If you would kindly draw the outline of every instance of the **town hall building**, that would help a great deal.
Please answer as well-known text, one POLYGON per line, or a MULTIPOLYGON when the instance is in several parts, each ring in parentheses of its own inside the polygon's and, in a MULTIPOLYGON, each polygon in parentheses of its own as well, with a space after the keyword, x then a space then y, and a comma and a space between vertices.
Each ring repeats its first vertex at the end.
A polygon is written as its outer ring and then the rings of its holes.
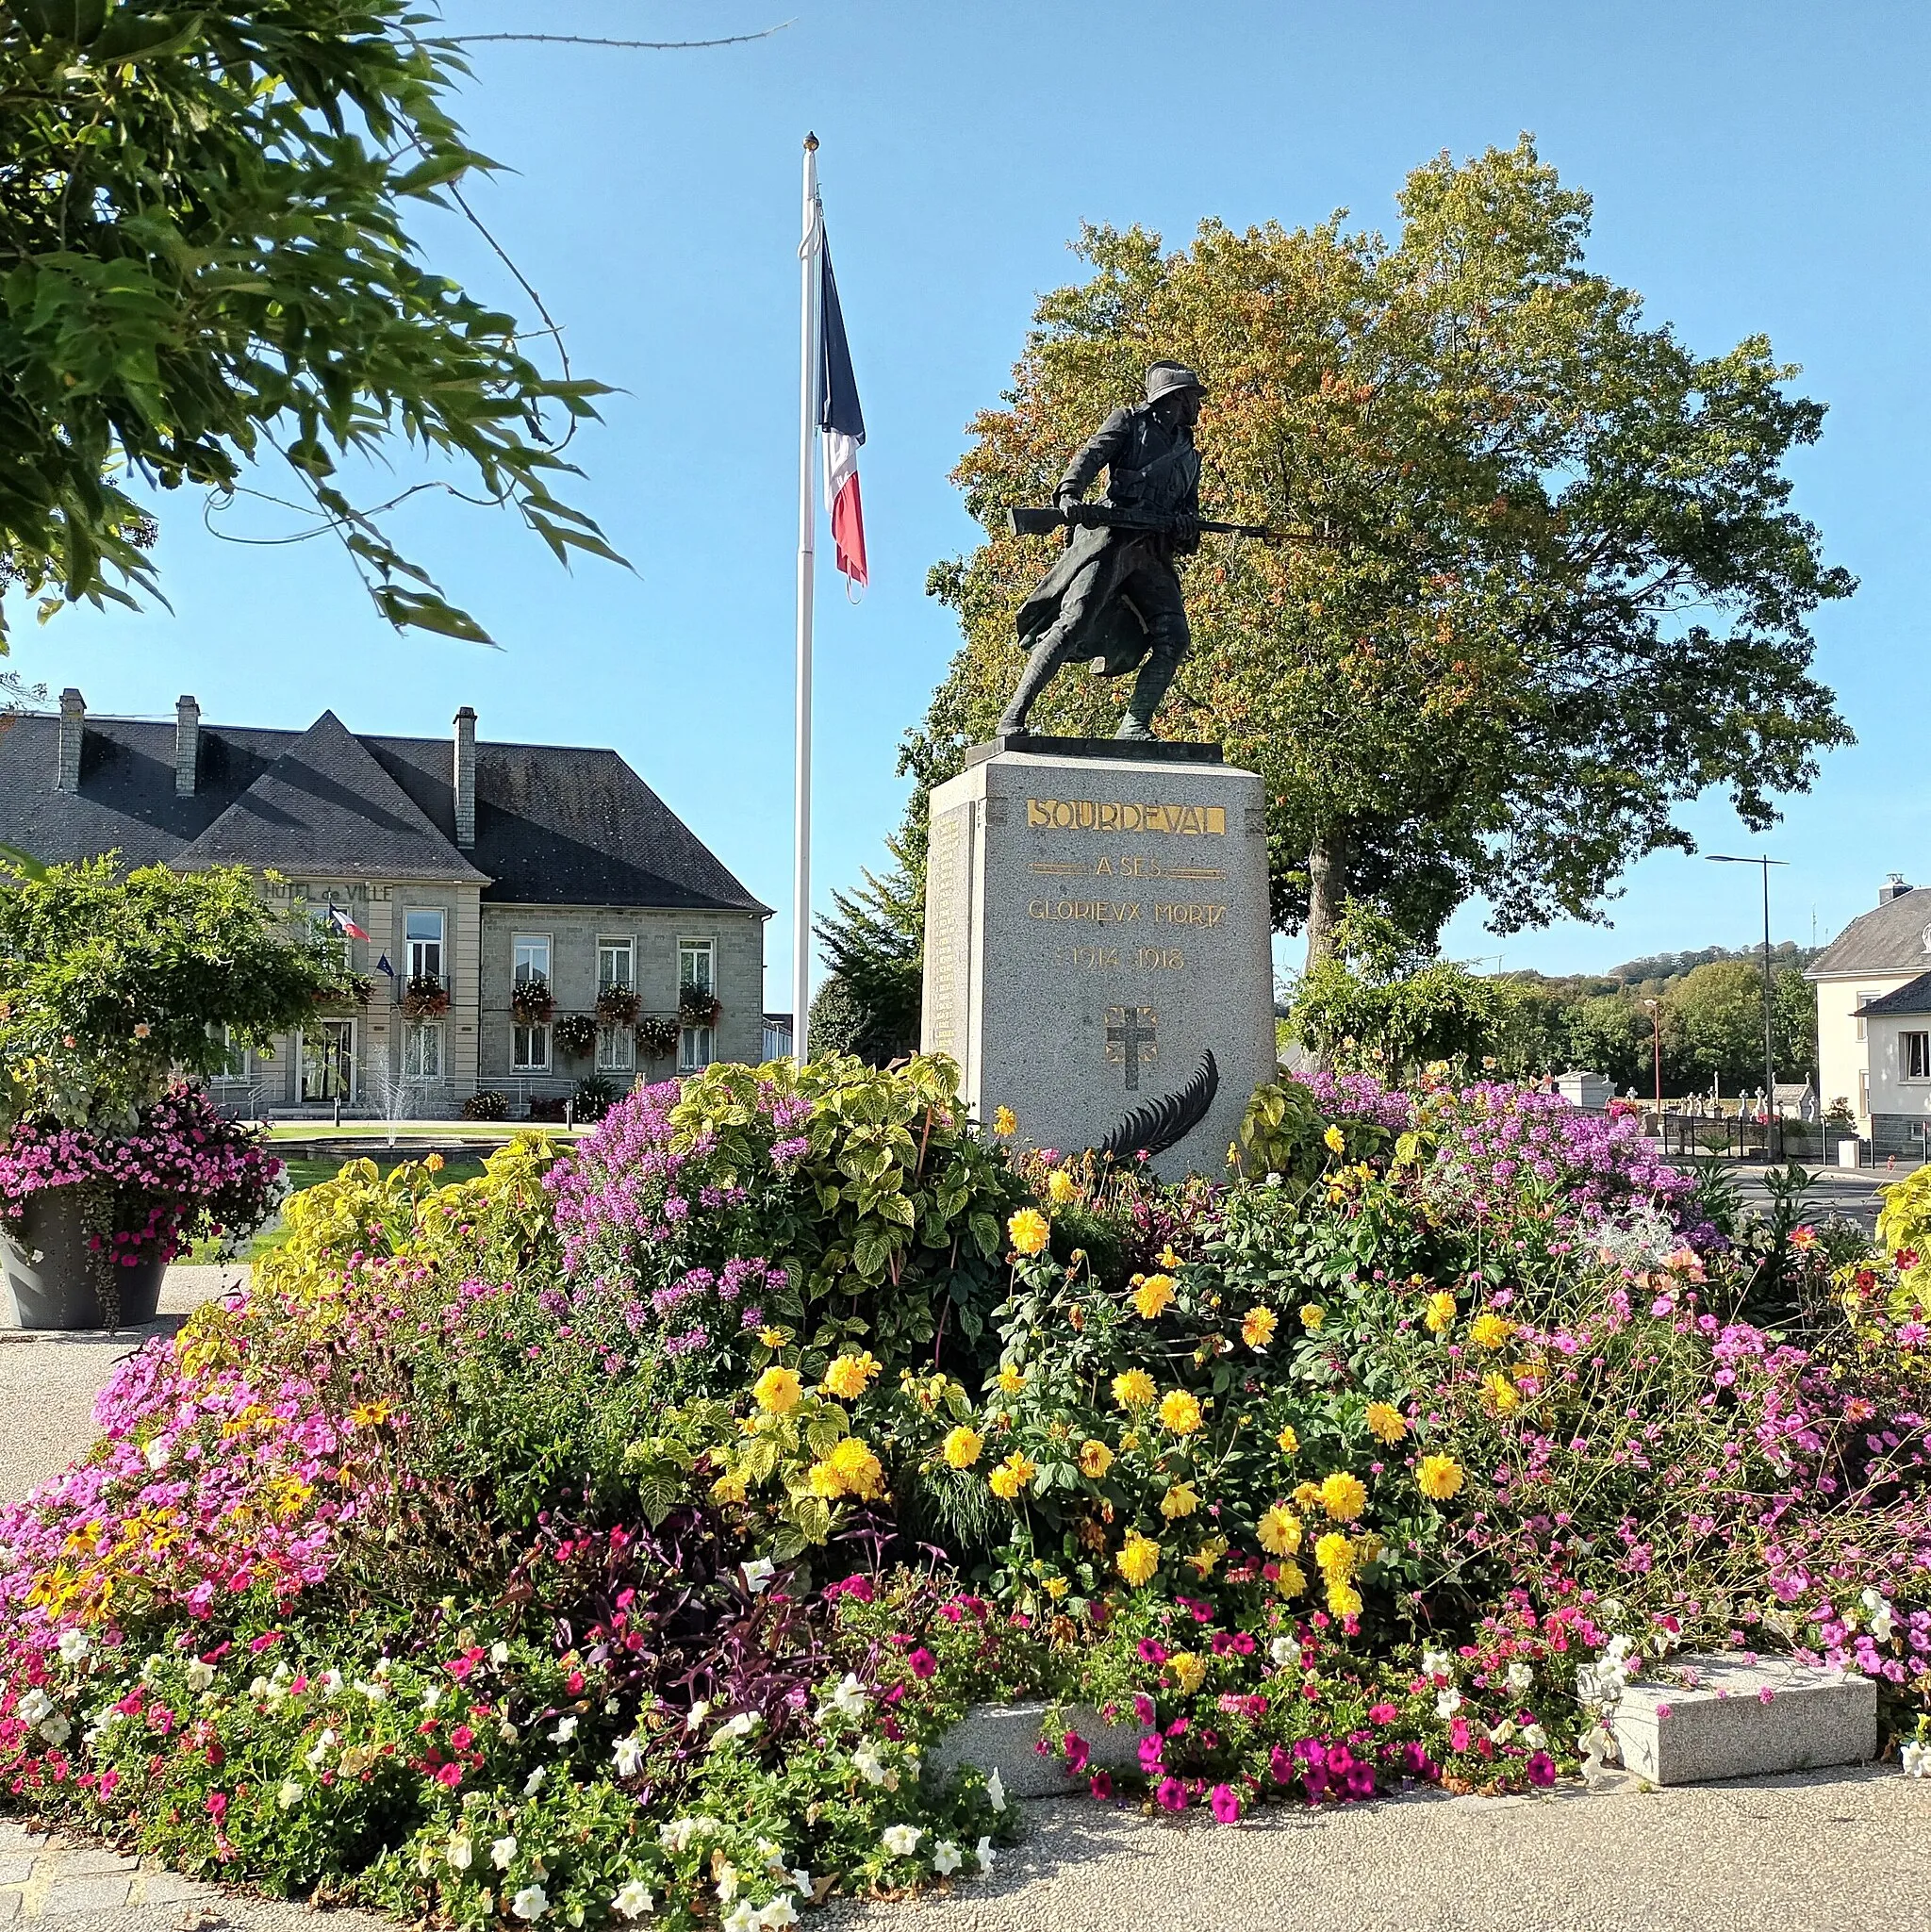
POLYGON ((89 716, 80 691, 67 689, 57 715, 23 714, 0 726, 0 842, 50 864, 117 852, 124 867, 243 866, 257 875, 272 904, 343 933, 362 996, 323 1011, 269 1054, 235 1054, 218 1089, 246 1111, 398 1110, 421 1117, 454 1115, 478 1090, 503 1094, 513 1119, 555 1103, 592 1075, 620 1089, 721 1060, 764 1058, 764 907, 614 751, 478 741, 476 713, 462 706, 446 740, 356 735, 327 710, 303 732, 205 724, 194 697, 180 698, 173 721, 89 716))

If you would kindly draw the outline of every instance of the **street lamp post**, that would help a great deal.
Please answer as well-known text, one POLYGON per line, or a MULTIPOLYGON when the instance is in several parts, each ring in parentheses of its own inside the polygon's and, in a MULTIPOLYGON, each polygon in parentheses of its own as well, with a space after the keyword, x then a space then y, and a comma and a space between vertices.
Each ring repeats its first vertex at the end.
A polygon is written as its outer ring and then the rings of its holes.
POLYGON ((1789 863, 1763 856, 1705 855, 1709 862, 1755 865, 1760 867, 1762 881, 1763 934, 1762 968, 1766 1128, 1766 1159, 1771 1158, 1771 1124, 1775 1117, 1770 908, 1768 886, 1768 872, 1772 866, 1784 866, 1789 863))
POLYGON ((1659 1133, 1662 1110, 1662 1085, 1660 1072, 1660 999, 1650 998, 1642 1001, 1651 1013, 1653 1024, 1654 1078, 1656 1106, 1659 1118, 1659 1133))

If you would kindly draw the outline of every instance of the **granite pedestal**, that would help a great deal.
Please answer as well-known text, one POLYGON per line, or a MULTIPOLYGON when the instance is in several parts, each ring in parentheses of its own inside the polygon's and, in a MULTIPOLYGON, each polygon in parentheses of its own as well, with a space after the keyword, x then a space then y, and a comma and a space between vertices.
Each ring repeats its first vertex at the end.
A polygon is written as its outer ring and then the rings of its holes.
POLYGON ((1002 1105, 1015 1112, 1023 1140, 1068 1152, 1105 1148, 1128 1162, 1145 1146, 1160 1174, 1221 1173, 1248 1098, 1276 1069, 1264 803, 1260 777, 1221 762, 1216 747, 1022 737, 973 749, 966 770, 932 792, 927 884, 923 1047, 959 1061, 966 1101, 987 1122, 1002 1105))

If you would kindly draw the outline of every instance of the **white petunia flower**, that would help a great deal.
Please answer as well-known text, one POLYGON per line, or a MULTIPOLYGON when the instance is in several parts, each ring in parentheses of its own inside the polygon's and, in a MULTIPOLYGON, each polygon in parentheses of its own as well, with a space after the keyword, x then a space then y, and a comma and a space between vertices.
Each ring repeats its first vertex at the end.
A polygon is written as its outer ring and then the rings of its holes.
POLYGON ((919 1841, 924 1834, 921 1827, 901 1824, 886 1827, 882 1835, 884 1850, 896 1857, 910 1857, 915 1854, 919 1841))
POLYGON ((1277 1667, 1286 1667, 1297 1660, 1300 1648, 1295 1640, 1285 1636, 1278 1636, 1269 1643, 1269 1657, 1277 1667))
POLYGON ((851 1754, 854 1767, 868 1784, 883 1785, 886 1775, 886 1765, 878 1748, 874 1743, 867 1742, 851 1754))
POLYGON ((454 1870, 466 1871, 470 1868, 473 1857, 473 1842, 468 1836, 463 1834, 454 1834, 449 1838, 445 1850, 446 1862, 454 1870))
POLYGON ((613 1898, 611 1907, 614 1912, 627 1919, 635 1919, 651 1912, 654 1902, 653 1893, 640 1879, 632 1878, 623 1885, 613 1898))
POLYGON ((740 1901, 721 1921, 721 1932, 758 1932, 758 1913, 748 1901, 740 1901))
POLYGON ((1522 1743, 1530 1753, 1546 1750, 1548 1741, 1546 1733, 1540 1725, 1525 1726, 1520 1734, 1522 1743))
POLYGON ((720 1726, 719 1735, 734 1738, 744 1738, 756 1728, 761 1720, 756 1712, 741 1711, 734 1714, 720 1726))
POLYGON ((947 1876, 958 1870, 963 1861, 962 1854, 954 1841, 941 1839, 933 1849, 933 1863, 935 1872, 942 1876, 947 1876))
POLYGON ((756 1924, 762 1932, 780 1932, 798 1924, 799 1915, 790 1893, 781 1893, 768 1902, 756 1916, 756 1924))
POLYGON ((694 1731, 700 1727, 709 1713, 711 1707, 709 1700, 698 1699, 691 1707, 685 1718, 685 1730, 694 1731))
POLYGON ((57 1714, 41 1722, 39 1734, 49 1743, 58 1747, 64 1744, 72 1734, 73 1726, 71 1722, 65 1715, 57 1714))
POLYGON ((389 1693, 386 1686, 378 1681, 357 1679, 355 1688, 371 1706, 380 1706, 388 1702, 389 1693))
POLYGON ((492 1864, 499 1870, 506 1870, 515 1858, 519 1847, 517 1838, 513 1835, 507 1835, 493 1841, 490 1848, 492 1864))
POLYGON ((996 1854, 989 1836, 982 1836, 975 1848, 974 1855, 981 1874, 989 1873, 995 1863, 996 1854))
POLYGON ((1436 1699, 1436 1709, 1439 1716, 1444 1719, 1451 1718, 1461 1709, 1462 1699, 1459 1691, 1450 1685, 1439 1691, 1436 1699))
POLYGON ((278 1807, 284 1810, 293 1809, 302 1802, 304 1792, 301 1784, 292 1779, 286 1779, 279 1785, 276 1795, 278 1807))
POLYGON ((519 1891, 511 1899, 510 1909, 515 1916, 526 1922, 534 1922, 544 1916, 549 1907, 548 1896, 542 1885, 533 1884, 519 1891))
POLYGON ((158 1470, 165 1466, 170 1458, 171 1446, 169 1440, 165 1435, 157 1435, 147 1444, 143 1453, 149 1470, 158 1470))
POLYGON ((870 1700, 862 1682, 854 1674, 847 1673, 838 1685, 830 1693, 825 1705, 821 1707, 818 1714, 821 1721, 827 1709, 847 1717, 856 1719, 862 1717, 869 1708, 870 1700))
POLYGON ((320 1681, 325 1693, 332 1696, 339 1693, 344 1685, 345 1679, 341 1670, 330 1668, 322 1673, 320 1681))
POLYGON ((488 1654, 490 1663, 499 1669, 507 1662, 509 1656, 509 1647, 503 1640, 497 1640, 490 1647, 488 1654))
POLYGON ((1515 1734, 1516 1727, 1512 1720, 1504 1719, 1489 1731, 1488 1736, 1490 1742, 1498 1745, 1506 1744, 1515 1734))
POLYGON ((768 1587, 775 1574, 776 1566, 770 1560, 759 1558, 743 1564, 743 1573, 747 1589, 753 1595, 760 1593, 768 1587))
POLYGON ((76 1663, 87 1656, 91 1646, 90 1637, 84 1632, 74 1628, 62 1632, 58 1644, 58 1654, 62 1660, 70 1664, 76 1663))
POLYGON ((530 1774, 523 1786, 523 1796, 534 1797, 539 1793, 547 1780, 547 1770, 543 1767, 538 1767, 530 1774))
POLYGON ((441 1701, 442 1692, 440 1687, 433 1684, 425 1687, 422 1695, 422 1708, 425 1712, 433 1712, 441 1701))
POLYGON ((719 1820, 707 1814, 676 1819, 659 1828, 659 1842, 663 1849, 675 1853, 683 1853, 698 1839, 706 1836, 721 1836, 724 1828, 719 1820))
POLYGON ((1430 1676, 1452 1676, 1454 1668, 1454 1659, 1452 1654, 1442 1649, 1430 1647, 1425 1650, 1422 1659, 1422 1670, 1425 1675, 1430 1676))
POLYGON ((1914 1779, 1931 1778, 1931 1744, 1915 1741, 1906 1742, 1901 1748, 1901 1762, 1904 1775, 1914 1779))
POLYGON ((15 1715, 27 1726, 36 1726, 54 1711, 55 1707, 52 1699, 42 1688, 33 1687, 21 1695, 16 1705, 15 1715))
POLYGON ((213 1683, 216 1676, 214 1668, 199 1658, 190 1662, 185 1673, 186 1684, 190 1691, 198 1693, 207 1690, 213 1683))
POLYGON ((1894 1620, 1891 1604, 1875 1589, 1867 1587, 1861 1593, 1861 1600, 1869 1615, 1870 1635, 1878 1643, 1888 1643, 1893 1633, 1894 1620))
POLYGON ((716 1866, 714 1873, 715 1887, 720 1905, 729 1905, 735 1897, 738 1890, 740 1875, 734 1864, 726 1860, 716 1866))
POLYGON ((644 1763, 645 1753, 641 1742, 634 1736, 617 1740, 614 1748, 614 1763, 619 1778, 628 1778, 636 1775, 644 1763))
POLYGON ((995 1768, 988 1776, 986 1783, 987 1796, 995 1811, 1001 1812, 1006 1808, 1006 1796, 999 1772, 995 1768))
POLYGON ((1519 1659, 1510 1662, 1505 1675, 1505 1682, 1509 1690, 1518 1695, 1526 1693, 1533 1685, 1533 1670, 1519 1659))
POLYGON ((575 1714, 562 1716, 554 1728, 548 1734, 550 1742, 561 1744, 569 1742, 575 1734, 579 1721, 575 1714))
POLYGON ((312 1770, 320 1770, 329 1752, 338 1742, 336 1734, 332 1728, 325 1728, 310 1750, 304 1754, 305 1760, 312 1770))

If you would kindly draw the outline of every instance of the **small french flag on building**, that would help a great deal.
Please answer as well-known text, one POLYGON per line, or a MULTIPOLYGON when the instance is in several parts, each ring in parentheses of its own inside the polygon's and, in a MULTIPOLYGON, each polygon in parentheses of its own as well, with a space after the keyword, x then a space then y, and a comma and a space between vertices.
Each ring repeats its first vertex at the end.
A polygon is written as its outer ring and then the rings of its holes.
POLYGON ((355 922, 343 908, 332 903, 327 907, 327 924, 336 931, 351 938, 368 941, 370 934, 355 922))
POLYGON ((868 583, 857 454, 866 434, 829 248, 819 229, 820 272, 818 421, 822 436, 825 501, 834 542, 837 568, 861 587, 868 583))

